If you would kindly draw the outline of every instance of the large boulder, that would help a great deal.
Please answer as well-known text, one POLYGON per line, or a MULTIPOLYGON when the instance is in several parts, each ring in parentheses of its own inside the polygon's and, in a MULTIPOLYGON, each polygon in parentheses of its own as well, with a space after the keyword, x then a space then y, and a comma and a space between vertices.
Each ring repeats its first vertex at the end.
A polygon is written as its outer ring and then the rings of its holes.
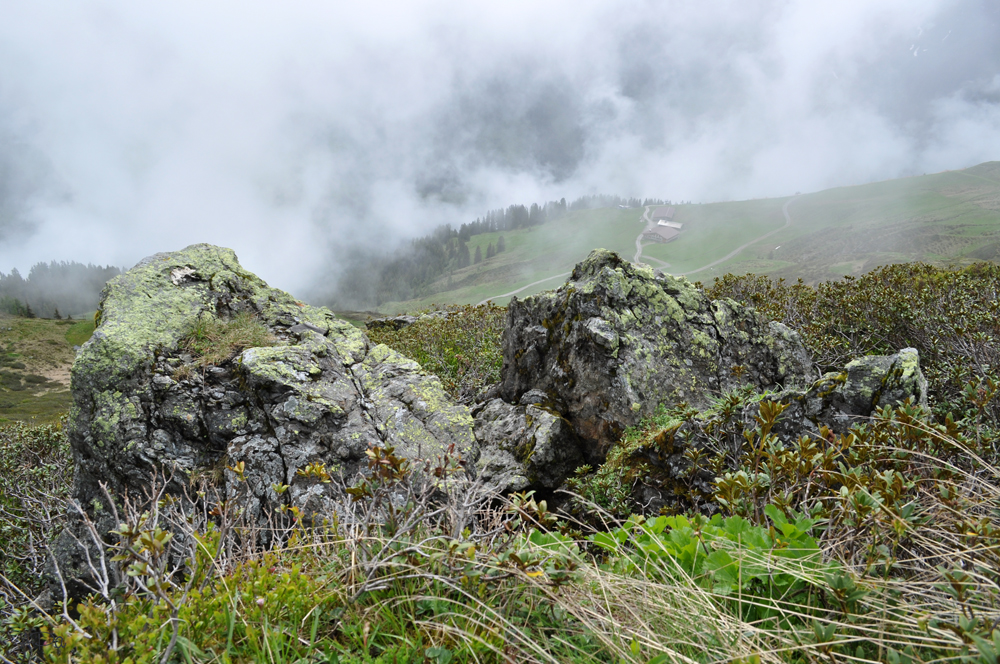
POLYGON ((589 462, 600 461, 609 446, 618 440, 625 428, 654 413, 660 405, 670 406, 685 402, 697 408, 707 408, 714 396, 748 382, 764 390, 807 385, 812 368, 809 356, 796 332, 779 323, 765 321, 754 310, 730 300, 713 301, 689 282, 643 265, 636 265, 607 250, 597 250, 575 268, 568 282, 559 289, 510 302, 503 346, 504 361, 499 396, 514 405, 531 390, 545 394, 549 408, 564 417, 582 444, 582 453, 589 462))
POLYGON ((371 446, 394 446, 396 454, 413 460, 433 458, 451 448, 473 465, 479 454, 468 409, 451 401, 435 376, 425 374, 415 362, 382 345, 372 345, 362 332, 325 309, 306 306, 242 268, 231 250, 203 244, 151 256, 107 284, 100 304, 98 329, 80 351, 72 370, 73 407, 69 424, 69 437, 77 466, 73 497, 94 516, 104 503, 100 482, 115 496, 143 496, 157 472, 173 476, 172 488, 179 490, 193 478, 211 476, 224 484, 223 492, 244 501, 247 513, 261 522, 282 505, 295 505, 308 514, 328 509, 343 485, 367 468, 365 451, 371 446), (241 317, 261 324, 273 340, 207 366, 191 353, 185 341, 205 320, 234 321, 241 317), (316 481, 321 468, 338 482, 316 481), (232 470, 243 463, 244 487, 232 470))

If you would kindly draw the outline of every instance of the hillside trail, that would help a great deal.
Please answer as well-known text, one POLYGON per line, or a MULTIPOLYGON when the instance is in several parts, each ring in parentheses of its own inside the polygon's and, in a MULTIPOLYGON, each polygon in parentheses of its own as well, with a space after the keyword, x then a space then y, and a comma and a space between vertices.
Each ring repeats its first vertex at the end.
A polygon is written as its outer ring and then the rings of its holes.
MULTIPOLYGON (((709 269, 732 258, 748 247, 773 235, 788 228, 793 222, 788 210, 791 203, 801 196, 797 195, 789 199, 782 207, 782 212, 785 219, 784 225, 760 236, 740 246, 725 256, 697 269, 677 274, 674 276, 686 276, 709 269)), ((570 275, 572 272, 566 272, 533 282, 515 290, 501 295, 492 296, 479 302, 477 306, 484 305, 494 300, 515 295, 533 286, 570 275)), ((649 215, 651 206, 645 206, 645 210, 640 220, 645 222, 643 232, 652 227, 652 221, 649 215)), ((641 232, 636 239, 636 253, 633 258, 634 263, 641 262, 642 256, 641 232)), ((671 264, 650 257, 649 259, 661 264, 664 268, 668 268, 671 264)))
POLYGON ((476 306, 484 305, 494 300, 515 295, 533 286, 537 285, 556 279, 568 276, 573 272, 566 272, 549 277, 533 282, 513 291, 500 295, 492 296, 481 301, 476 306))
POLYGON ((788 228, 792 222, 788 209, 790 204, 801 196, 797 195, 791 198, 783 205, 782 210, 786 223, 782 226, 758 237, 740 246, 725 256, 697 269, 677 274, 676 276, 687 276, 711 268, 732 258, 748 247, 777 233, 788 228))
POLYGON ((646 222, 642 231, 635 239, 636 252, 633 258, 632 262, 637 263, 641 262, 642 252, 643 247, 642 242, 642 235, 648 230, 652 228, 652 220, 649 216, 651 206, 645 206, 645 210, 640 220, 646 222))

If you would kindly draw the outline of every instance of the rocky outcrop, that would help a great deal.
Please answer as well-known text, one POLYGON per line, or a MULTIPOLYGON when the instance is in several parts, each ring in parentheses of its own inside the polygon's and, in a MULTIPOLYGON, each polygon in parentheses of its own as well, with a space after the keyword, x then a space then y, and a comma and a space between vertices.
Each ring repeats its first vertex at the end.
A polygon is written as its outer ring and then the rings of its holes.
POLYGON ((597 250, 575 268, 568 282, 559 289, 510 302, 503 350, 504 362, 500 395, 507 403, 518 403, 530 390, 544 394, 548 409, 563 416, 582 443, 581 453, 589 461, 599 461, 625 428, 654 413, 660 404, 669 406, 684 402, 700 409, 709 405, 712 396, 748 382, 764 390, 808 385, 812 362, 796 333, 783 325, 763 320, 754 310, 730 300, 711 301, 688 281, 642 265, 632 264, 611 251, 597 250))
POLYGON ((262 521, 282 505, 295 505, 307 513, 326 510, 343 484, 316 481, 317 473, 300 472, 309 465, 347 483, 367 466, 365 452, 371 445, 394 446, 398 457, 429 459, 452 446, 472 465, 479 454, 468 409, 449 400, 438 379, 421 371, 420 366, 384 345, 371 345, 363 333, 325 309, 307 306, 243 269, 232 250, 197 244, 181 251, 153 255, 107 284, 98 313, 99 325, 91 340, 81 349, 72 370, 73 409, 68 431, 76 463, 74 497, 91 512, 99 511, 104 498, 98 483, 105 483, 112 494, 142 496, 156 472, 172 473, 176 490, 200 474, 217 476, 231 497, 240 496, 250 514, 262 521), (270 334, 273 344, 248 348, 214 365, 202 366, 182 342, 205 320, 232 321, 248 314, 270 334), (237 492, 233 470, 242 462, 247 485, 237 492))
POLYGON ((534 390, 525 394, 518 405, 511 405, 498 398, 492 399, 473 409, 475 433, 482 446, 482 452, 476 468, 480 479, 513 491, 522 491, 528 489, 555 490, 585 461, 580 442, 565 419, 545 406, 546 395, 534 390))
POLYGON ((884 356, 866 356, 853 360, 840 372, 827 373, 805 390, 786 390, 766 396, 764 400, 787 404, 773 430, 775 434, 788 440, 815 433, 824 425, 836 433, 844 433, 860 419, 869 417, 879 408, 899 406, 908 400, 917 405, 927 407, 927 382, 920 368, 918 350, 907 347, 892 355, 884 356))

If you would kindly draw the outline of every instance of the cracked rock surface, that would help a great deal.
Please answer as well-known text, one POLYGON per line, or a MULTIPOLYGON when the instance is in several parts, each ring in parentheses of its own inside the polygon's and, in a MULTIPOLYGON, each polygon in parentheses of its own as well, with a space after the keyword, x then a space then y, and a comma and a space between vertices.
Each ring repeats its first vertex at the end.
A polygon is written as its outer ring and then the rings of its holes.
MULTIPOLYGON (((872 355, 853 359, 841 372, 829 372, 806 389, 791 389, 766 396, 764 400, 787 404, 773 431, 777 435, 787 441, 792 441, 803 435, 818 435, 819 427, 825 425, 835 433, 844 434, 859 421, 867 418, 880 408, 900 406, 907 401, 924 408, 928 407, 927 382, 920 367, 918 350, 906 347, 893 355, 872 355)), ((747 421, 757 414, 758 408, 749 408, 747 421)))
POLYGON ((372 345, 362 332, 325 309, 306 306, 242 268, 232 250, 203 244, 149 257, 106 285, 99 311, 99 327, 81 350, 72 369, 73 408, 68 426, 76 465, 74 498, 97 518, 104 499, 98 483, 104 482, 112 494, 141 496, 157 471, 173 472, 175 489, 196 475, 209 472, 225 483, 228 495, 236 496, 234 472, 225 468, 245 464, 247 510, 261 521, 282 504, 296 505, 307 514, 325 510, 343 482, 324 483, 297 472, 309 464, 323 463, 332 476, 348 483, 367 467, 365 452, 370 445, 394 446, 397 454, 414 460, 433 458, 451 446, 473 465, 479 453, 468 408, 451 401, 435 376, 424 373, 417 363, 382 345, 372 345), (198 367, 180 344, 204 315, 227 321, 246 311, 254 315, 276 339, 276 345, 250 348, 217 366, 198 367), (280 496, 271 485, 290 485, 280 496))
POLYGON ((556 290, 510 301, 503 345, 504 363, 499 395, 509 404, 517 404, 525 394, 534 390, 546 395, 544 407, 563 416, 581 442, 582 452, 588 463, 599 461, 626 428, 653 414, 660 404, 669 406, 684 402, 701 409, 709 405, 713 396, 748 382, 764 390, 810 384, 811 360, 797 333, 779 323, 765 321, 754 310, 730 300, 712 301, 685 279, 674 277, 643 265, 634 264, 607 250, 594 250, 586 260, 577 265, 567 283, 556 290))
POLYGON ((560 487, 566 478, 585 462, 580 443, 569 424, 563 417, 544 406, 545 394, 540 392, 528 392, 517 405, 508 404, 497 397, 473 408, 475 433, 482 446, 481 454, 477 465, 477 477, 513 491, 532 489, 552 490, 560 487))

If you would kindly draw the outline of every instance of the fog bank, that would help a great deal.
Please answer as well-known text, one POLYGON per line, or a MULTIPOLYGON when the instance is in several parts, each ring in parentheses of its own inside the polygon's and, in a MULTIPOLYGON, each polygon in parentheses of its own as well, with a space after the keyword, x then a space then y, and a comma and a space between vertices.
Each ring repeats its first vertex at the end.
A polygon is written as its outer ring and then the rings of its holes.
POLYGON ((598 193, 703 201, 763 197, 956 168, 1000 158, 1000 7, 988 0, 850 0, 821 6, 805 0, 636 2, 466 3, 443 1, 351 3, 192 2, 0 0, 0 271, 53 259, 129 265, 148 254, 204 241, 234 247, 246 266, 283 289, 305 289, 317 274, 335 274, 337 257, 356 244, 387 249, 440 223, 461 224, 495 207, 598 193))

